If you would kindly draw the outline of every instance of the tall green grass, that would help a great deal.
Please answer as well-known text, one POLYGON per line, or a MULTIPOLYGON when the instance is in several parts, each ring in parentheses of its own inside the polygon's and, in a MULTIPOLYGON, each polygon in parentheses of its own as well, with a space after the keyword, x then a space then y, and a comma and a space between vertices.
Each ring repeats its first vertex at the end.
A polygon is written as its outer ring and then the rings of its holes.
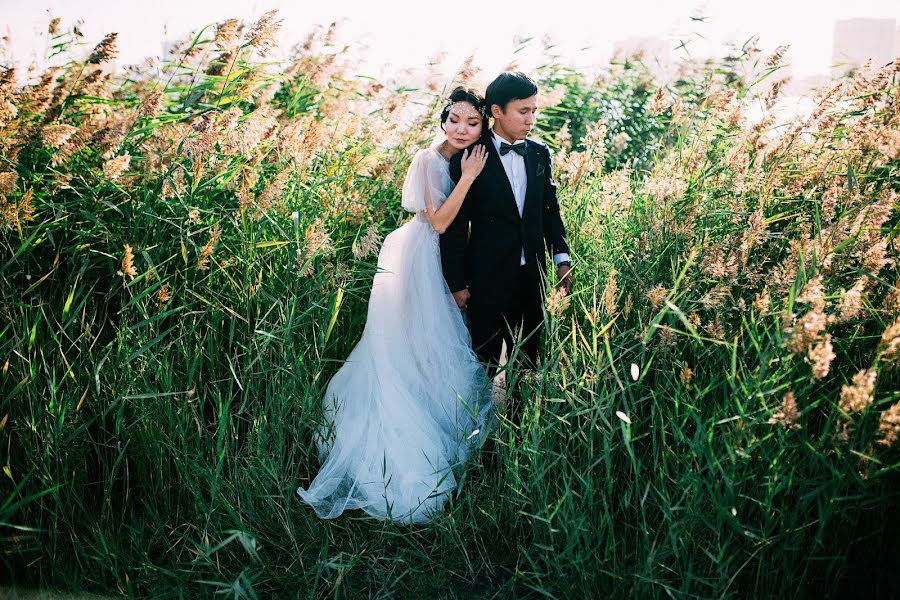
MULTIPOLYGON (((60 71, 23 88, 5 83, 0 98, 17 106, 16 116, 3 121, 3 171, 17 174, 4 198, 0 278, 0 431, 4 469, 0 491, 4 579, 16 583, 152 597, 732 597, 889 596, 898 590, 898 454, 881 425, 900 400, 897 355, 886 332, 897 317, 897 67, 849 79, 822 96, 822 115, 768 141, 772 120, 755 129, 738 117, 764 96, 778 63, 759 65, 760 82, 736 82, 713 67, 667 91, 652 87, 629 66, 609 65, 610 85, 589 84, 551 60, 537 74, 547 86, 566 85, 566 93, 542 124, 542 135, 554 143, 563 209, 576 262, 574 294, 562 305, 549 301, 540 373, 507 372, 511 391, 525 408, 520 428, 502 419, 488 453, 473 460, 445 513, 429 526, 405 526, 348 514, 335 521, 320 521, 294 494, 319 468, 313 442, 324 387, 362 332, 375 258, 364 251, 371 224, 383 235, 407 218, 399 206, 399 186, 413 150, 431 138, 441 90, 399 88, 351 75, 353 67, 324 33, 312 36, 287 65, 268 65, 260 55, 272 17, 245 34, 227 24, 203 30, 162 67, 105 80, 97 66, 71 58, 60 71), (822 313, 835 317, 808 344, 830 334, 835 356, 819 379, 788 327, 814 309, 807 285, 823 275, 822 313), (878 368, 872 400, 861 413, 841 407, 841 390, 860 369, 878 368), (585 97, 600 108, 620 92, 634 104, 622 122, 575 124, 585 97), (859 278, 865 282, 857 313, 840 303, 859 278), (118 177, 102 166, 128 151, 130 167, 118 177), (78 129, 60 148, 51 143, 60 122, 78 129), (799 415, 777 419, 788 391, 796 398, 799 415), (632 131, 632 150, 610 150, 620 131, 632 131), (576 140, 557 135, 569 118, 576 140), (658 148, 650 161, 640 144, 658 148)), ((51 46, 75 56, 70 33, 55 33, 51 46)))

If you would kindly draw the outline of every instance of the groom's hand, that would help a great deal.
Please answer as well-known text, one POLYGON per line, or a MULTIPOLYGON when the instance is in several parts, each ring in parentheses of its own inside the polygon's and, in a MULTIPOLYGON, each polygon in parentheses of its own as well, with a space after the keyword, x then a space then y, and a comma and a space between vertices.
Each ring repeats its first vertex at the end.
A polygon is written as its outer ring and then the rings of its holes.
POLYGON ((456 302, 458 306, 461 310, 466 310, 468 302, 471 296, 469 290, 466 288, 453 293, 453 297, 456 302))
POLYGON ((557 288, 564 291, 565 295, 568 295, 571 291, 573 283, 571 273, 570 275, 571 266, 567 265, 561 265, 557 267, 558 283, 557 288))

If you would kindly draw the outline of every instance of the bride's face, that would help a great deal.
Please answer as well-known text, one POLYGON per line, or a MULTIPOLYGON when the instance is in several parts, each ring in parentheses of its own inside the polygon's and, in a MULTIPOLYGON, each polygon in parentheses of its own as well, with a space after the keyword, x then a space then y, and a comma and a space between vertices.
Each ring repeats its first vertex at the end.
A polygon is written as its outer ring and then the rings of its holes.
POLYGON ((448 142, 457 150, 461 150, 469 146, 479 138, 482 130, 482 117, 471 103, 463 101, 457 101, 451 105, 447 119, 444 124, 448 142))

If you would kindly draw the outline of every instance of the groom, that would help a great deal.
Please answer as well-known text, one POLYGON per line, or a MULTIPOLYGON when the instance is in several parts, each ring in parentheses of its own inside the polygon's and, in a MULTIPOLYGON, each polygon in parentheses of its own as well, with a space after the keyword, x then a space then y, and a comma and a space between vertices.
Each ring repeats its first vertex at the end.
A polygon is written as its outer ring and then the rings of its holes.
MULTIPOLYGON (((487 147, 488 157, 484 169, 471 186, 455 219, 440 238, 443 274, 459 307, 467 310, 473 348, 482 362, 496 365, 500 357, 502 342, 512 351, 515 331, 520 331, 525 357, 533 368, 538 365, 538 346, 543 320, 542 302, 546 285, 545 248, 553 258, 561 288, 568 294, 571 288, 569 249, 557 199, 555 182, 552 176, 550 151, 545 144, 526 138, 535 121, 538 88, 530 78, 521 73, 506 72, 497 77, 486 89, 485 106, 493 121, 493 128, 478 141, 487 147)), ((450 175, 456 183, 461 177, 461 152, 451 158, 450 175)))

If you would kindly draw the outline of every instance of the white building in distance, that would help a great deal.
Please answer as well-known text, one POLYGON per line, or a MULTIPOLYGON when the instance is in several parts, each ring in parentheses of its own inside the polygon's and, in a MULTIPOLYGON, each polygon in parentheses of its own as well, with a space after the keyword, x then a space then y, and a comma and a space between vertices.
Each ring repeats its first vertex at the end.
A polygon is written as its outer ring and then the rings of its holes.
POLYGON ((877 68, 900 56, 900 32, 895 19, 882 19, 859 18, 855 19, 841 20, 835 22, 833 50, 833 68, 840 72, 860 66, 871 58, 873 68, 877 68))

